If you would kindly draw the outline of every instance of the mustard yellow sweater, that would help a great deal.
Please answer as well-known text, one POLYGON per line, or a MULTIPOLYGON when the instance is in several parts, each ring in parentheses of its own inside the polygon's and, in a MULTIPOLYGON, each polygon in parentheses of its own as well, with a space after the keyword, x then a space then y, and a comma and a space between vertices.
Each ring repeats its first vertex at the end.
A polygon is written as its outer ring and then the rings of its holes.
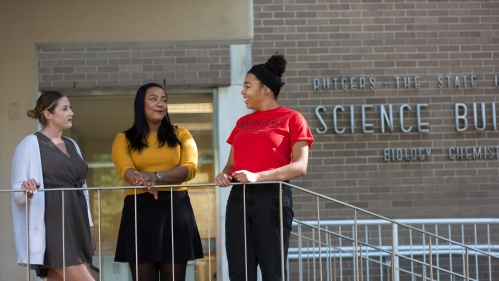
MULTIPOLYGON (((176 132, 178 138, 182 144, 182 148, 178 145, 172 148, 165 145, 158 148, 157 137, 157 133, 150 133, 147 140, 149 146, 140 153, 134 150, 129 153, 128 142, 124 133, 119 133, 115 139, 112 148, 112 160, 122 179, 125 180, 124 176, 127 169, 134 169, 140 172, 145 171, 152 172, 168 170, 181 166, 187 167, 188 171, 188 175, 184 182, 174 183, 167 184, 181 184, 194 178, 196 171, 198 156, 196 144, 191 134, 185 128, 177 127, 176 132)), ((126 195, 133 195, 135 190, 127 188, 126 195)), ((186 186, 178 188, 174 188, 173 191, 187 190, 186 186)), ((170 191, 170 188, 158 188, 159 191, 170 191)), ((137 189, 137 194, 144 193, 143 189, 137 189)), ((167 185, 163 182, 159 182, 155 185, 167 185)))

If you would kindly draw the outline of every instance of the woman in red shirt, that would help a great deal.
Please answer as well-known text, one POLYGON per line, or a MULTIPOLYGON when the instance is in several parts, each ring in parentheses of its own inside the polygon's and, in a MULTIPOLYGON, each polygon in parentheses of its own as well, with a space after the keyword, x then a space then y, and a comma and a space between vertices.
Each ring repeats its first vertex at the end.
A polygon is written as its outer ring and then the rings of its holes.
MULTIPOLYGON (((244 81, 244 87, 241 93, 247 107, 256 111, 239 119, 227 141, 231 146, 230 154, 225 168, 215 179, 216 184, 222 187, 230 186, 232 182, 248 183, 268 181, 286 181, 306 174, 309 150, 313 141, 309 126, 300 113, 279 105, 277 99, 281 88, 284 84, 281 79, 286 67, 284 56, 276 54, 265 63, 253 66, 248 72, 244 81)), ((257 265, 259 265, 264 280, 282 280, 281 271, 281 263, 279 209, 279 184, 255 184, 246 186, 246 212, 248 280, 256 280, 257 265)), ((228 199, 226 213, 226 246, 229 269, 230 280, 246 280, 244 238, 243 185, 233 185, 228 199)), ((286 259, 293 216, 291 188, 283 184, 283 197, 284 254, 286 259)))

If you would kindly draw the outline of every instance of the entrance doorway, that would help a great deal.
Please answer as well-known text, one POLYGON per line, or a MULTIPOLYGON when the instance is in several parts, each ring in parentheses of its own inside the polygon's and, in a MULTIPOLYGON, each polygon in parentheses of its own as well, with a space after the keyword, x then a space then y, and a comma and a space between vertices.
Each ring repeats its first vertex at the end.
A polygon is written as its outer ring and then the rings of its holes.
MULTIPOLYGON (((87 187, 115 187, 128 185, 121 179, 112 162, 111 151, 112 144, 117 134, 131 127, 133 123, 133 107, 135 95, 135 91, 97 91, 68 93, 74 115, 73 120, 73 127, 64 134, 73 138, 80 146, 85 161, 89 166, 89 172, 87 176, 87 187)), ((213 90, 168 90, 168 111, 173 125, 184 127, 191 133, 197 144, 199 157, 196 176, 189 184, 213 183, 215 173, 213 131, 213 90)), ((206 258, 188 264, 188 280, 213 280, 216 267, 215 243, 216 238, 215 223, 216 205, 214 188, 200 187, 189 188, 189 194, 196 218, 206 258)), ((98 268, 98 249, 93 265, 96 271, 102 270, 103 280, 130 280, 128 265, 114 262, 114 256, 125 192, 124 190, 103 190, 100 195, 101 201, 101 215, 100 226, 102 231, 101 242, 103 261, 102 269, 98 268)), ((99 238, 98 229, 99 225, 98 214, 98 192, 90 191, 92 214, 95 227, 96 243, 99 238)))

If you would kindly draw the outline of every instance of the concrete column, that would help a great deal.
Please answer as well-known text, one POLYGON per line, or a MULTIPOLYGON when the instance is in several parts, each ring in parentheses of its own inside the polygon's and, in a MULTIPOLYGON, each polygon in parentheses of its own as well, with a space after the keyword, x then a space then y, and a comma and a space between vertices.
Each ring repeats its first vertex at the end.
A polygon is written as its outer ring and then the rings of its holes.
MULTIPOLYGON (((218 171, 220 171, 225 167, 230 151, 230 145, 226 141, 237 121, 242 116, 252 112, 251 110, 247 109, 241 94, 246 73, 251 68, 252 64, 251 45, 231 45, 230 49, 231 63, 231 86, 218 89, 217 106, 218 147, 218 171)), ((229 280, 226 254, 225 249, 225 218, 226 204, 230 191, 230 187, 219 189, 218 197, 219 203, 219 230, 218 237, 221 238, 217 242, 217 261, 218 265, 217 272, 217 281, 229 280)))

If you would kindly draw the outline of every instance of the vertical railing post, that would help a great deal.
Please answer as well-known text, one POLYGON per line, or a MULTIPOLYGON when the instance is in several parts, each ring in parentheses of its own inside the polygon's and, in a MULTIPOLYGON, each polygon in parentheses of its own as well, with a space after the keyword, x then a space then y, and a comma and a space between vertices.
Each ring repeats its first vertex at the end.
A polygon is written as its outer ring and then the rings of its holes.
POLYGON ((337 269, 336 271, 336 250, 334 250, 333 257, 333 281, 336 281, 337 274, 336 273, 337 269))
POLYGON ((62 248, 63 254, 62 252, 63 260, 63 280, 66 281, 66 274, 65 255, 65 230, 64 232, 65 225, 65 221, 64 223, 65 217, 65 194, 64 190, 61 191, 62 197, 62 221, 62 248))
MULTIPOLYGON (((369 257, 369 248, 366 247, 366 270, 367 276, 366 276, 368 281, 370 280, 370 274, 369 257)), ((365 242, 368 246, 369 244, 369 234, 368 227, 369 226, 365 225, 365 238, 366 240, 365 242)))
POLYGON ((398 268, 398 262, 397 258, 396 253, 398 250, 398 225, 394 223, 392 223, 392 243, 391 264, 391 270, 392 280, 397 281, 399 280, 398 275, 397 266, 398 268))
POLYGON ((248 281, 248 267, 247 262, 248 264, 247 249, 247 244, 246 225, 246 184, 243 184, 243 221, 244 241, 244 247, 245 267, 245 280, 248 281))
POLYGON ((357 209, 354 209, 354 234, 355 252, 355 268, 356 280, 359 281, 359 268, 358 249, 358 237, 357 218, 357 209))
POLYGON ((307 244, 307 281, 310 281, 310 242, 307 238, 306 242, 307 244))
POLYGON ((298 253, 299 261, 298 259, 299 267, 299 281, 303 281, 303 272, 302 265, 303 267, 302 256, 302 227, 300 223, 298 226, 298 253))
POLYGON ((363 258, 362 260, 363 255, 362 244, 360 244, 360 280, 363 281, 363 258))
MULTIPOLYGON (((410 245, 410 256, 412 260, 413 258, 413 244, 412 229, 409 229, 409 233, 410 239, 409 237, 410 245)), ((414 263, 415 262, 411 261, 411 272, 414 272, 414 263)), ((413 275, 412 273, 411 280, 412 281, 416 280, 415 279, 414 273, 413 275)))
MULTIPOLYGON (((452 257, 452 246, 451 242, 449 242, 449 263, 450 271, 454 274, 453 268, 452 257)), ((448 228, 448 235, 450 241, 452 238, 451 227, 451 226, 449 223, 448 228)))
MULTIPOLYGON (((478 253, 477 251, 473 251, 475 252, 475 268, 476 280, 479 280, 478 260, 478 253)), ((477 239, 477 227, 475 222, 474 227, 474 236, 475 248, 478 248, 477 239)))
MULTIPOLYGON (((487 227, 487 232, 488 248, 488 252, 490 255, 491 250, 490 235, 490 225, 488 222, 487 227)), ((488 258, 489 268, 489 281, 492 281, 492 276, 491 261, 491 257, 489 254, 488 258)))
POLYGON ((175 264, 174 249, 174 217, 173 198, 173 187, 170 187, 170 205, 171 219, 170 217, 171 223, 170 221, 171 229, 171 237, 172 255, 172 279, 175 280, 175 266, 173 266, 175 264))
POLYGON ((136 277, 136 281, 140 280, 139 279, 138 274, 138 250, 137 223, 137 188, 134 188, 134 217, 135 231, 135 259, 136 263, 135 264, 135 268, 136 272, 135 273, 136 277))
POLYGON ((30 259, 29 232, 29 203, 28 192, 25 192, 25 202, 26 224, 26 247, 27 267, 27 281, 31 280, 30 279, 30 259))
POLYGON ((212 276, 211 269, 211 245, 210 218, 211 213, 210 204, 210 187, 208 184, 207 189, 207 200, 208 218, 207 222, 208 224, 208 228, 207 226, 208 232, 208 236, 207 234, 208 240, 208 271, 209 275, 207 276, 212 276))
POLYGON ((433 281, 433 267, 432 260, 433 262, 432 255, 432 246, 431 235, 428 235, 428 239, 429 253, 429 258, 430 274, 430 280, 433 281))
POLYGON ((466 252, 466 257, 465 261, 466 267, 465 266, 466 274, 466 281, 469 281, 469 274, 470 276, 469 267, 469 260, 468 249, 466 246, 465 254, 466 252))
POLYGON ((103 272, 102 261, 102 244, 101 219, 101 189, 98 189, 98 231, 99 237, 98 241, 99 245, 99 280, 101 281, 103 280, 102 276, 103 272))
MULTIPOLYGON (((439 247, 439 240, 436 236, 435 240, 436 252, 436 264, 437 272, 436 270, 437 280, 440 280, 440 270, 438 270, 440 267, 439 247)), ((435 224, 435 235, 437 236, 439 235, 438 230, 438 224, 435 224)))
POLYGON ((280 182, 279 185, 279 204, 280 224, 280 240, 281 248, 280 246, 281 252, 281 277, 282 281, 285 281, 285 272, 284 253, 284 243, 283 218, 283 214, 282 195, 282 182, 280 182))
POLYGON ((326 280, 331 280, 332 271, 331 264, 332 259, 331 256, 331 234, 329 234, 329 226, 326 226, 326 232, 327 230, 326 236, 327 250, 327 254, 326 263, 327 273, 326 280))
POLYGON ((317 195, 316 200, 317 214, 317 218, 318 232, 317 230, 318 236, 318 243, 319 261, 319 280, 322 281, 322 264, 321 245, 321 235, 320 216, 320 207, 319 198, 317 195))
MULTIPOLYGON (((383 274, 384 270, 383 265, 383 258, 382 253, 383 252, 379 251, 379 260, 380 280, 384 280, 383 277, 384 277, 383 274)), ((382 247, 382 238, 381 229, 381 225, 378 225, 378 238, 379 246, 382 247)))

